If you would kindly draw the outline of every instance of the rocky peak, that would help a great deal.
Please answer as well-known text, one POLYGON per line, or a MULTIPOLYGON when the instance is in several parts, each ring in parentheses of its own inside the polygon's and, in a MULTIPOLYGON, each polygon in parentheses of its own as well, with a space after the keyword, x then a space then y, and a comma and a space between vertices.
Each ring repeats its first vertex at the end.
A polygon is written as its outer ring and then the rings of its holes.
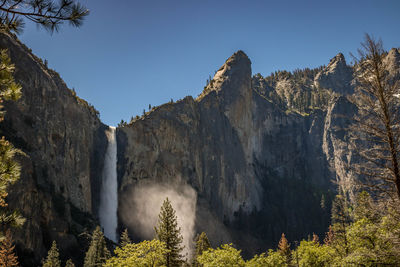
POLYGON ((331 71, 335 71, 338 69, 342 69, 347 67, 346 61, 344 56, 342 53, 338 53, 335 57, 331 59, 329 64, 328 65, 327 69, 331 71))
POLYGON ((352 93, 353 91, 351 84, 353 73, 352 68, 346 64, 345 56, 341 53, 338 53, 335 57, 331 59, 327 67, 323 69, 320 73, 317 74, 314 81, 314 85, 321 88, 330 89, 335 92, 346 95, 352 93))
MULTIPOLYGON (((204 88, 203 92, 199 95, 198 100, 200 100, 210 93, 214 91, 218 94, 222 91, 227 91, 225 92, 231 95, 239 92, 235 92, 235 88, 240 88, 243 83, 247 83, 251 84, 251 62, 247 55, 243 51, 239 50, 226 60, 226 61, 219 69, 216 73, 213 78, 208 85, 204 88)), ((250 90, 251 90, 251 86, 245 86, 250 90)))
POLYGON ((386 57, 385 58, 385 63, 386 63, 390 73, 393 75, 399 75, 400 73, 400 56, 399 49, 393 48, 388 52, 388 53, 386 57))

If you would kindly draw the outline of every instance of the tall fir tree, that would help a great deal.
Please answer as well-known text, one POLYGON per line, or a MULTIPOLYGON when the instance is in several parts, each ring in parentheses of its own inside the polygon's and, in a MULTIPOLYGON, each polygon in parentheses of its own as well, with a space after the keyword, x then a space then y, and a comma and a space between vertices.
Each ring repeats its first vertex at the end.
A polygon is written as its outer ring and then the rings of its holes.
POLYGON ((194 267, 198 267, 202 266, 197 262, 197 257, 201 255, 202 255, 202 253, 210 248, 211 248, 211 246, 207 236, 205 232, 200 233, 202 234, 197 235, 196 240, 195 254, 193 258, 192 266, 194 267))
POLYGON ((43 267, 61 267, 61 263, 59 257, 59 252, 57 246, 56 241, 53 241, 51 248, 48 253, 48 255, 46 259, 43 264, 43 267))
POLYGON ((337 195, 334 200, 332 204, 332 210, 331 214, 332 220, 332 227, 334 234, 334 239, 332 245, 336 250, 341 257, 346 257, 349 253, 349 244, 348 237, 347 232, 348 234, 348 229, 352 221, 351 218, 350 208, 347 200, 345 196, 341 195, 337 195))
POLYGON ((285 257, 287 263, 288 261, 289 263, 291 254, 290 245, 284 233, 283 232, 280 240, 278 244, 278 250, 281 255, 285 257))
POLYGON ((157 227, 155 227, 156 236, 158 240, 165 242, 166 248, 170 251, 165 254, 166 266, 169 267, 181 266, 184 261, 183 259, 182 252, 184 247, 182 246, 183 238, 181 234, 181 230, 178 226, 177 217, 171 203, 167 197, 161 208, 159 215, 157 227))
POLYGON ((108 251, 103 233, 101 230, 100 226, 97 226, 95 230, 93 231, 91 243, 85 257, 84 264, 85 267, 93 267, 102 266, 111 256, 110 252, 108 251))
POLYGON ((1 242, 0 245, 0 266, 6 267, 19 266, 18 259, 19 258, 15 255, 14 250, 15 246, 12 243, 12 238, 10 230, 7 230, 6 234, 4 238, 1 242))
POLYGON ((328 232, 326 232, 324 240, 324 244, 328 246, 330 246, 332 243, 334 239, 334 234, 332 226, 330 224, 328 232))
POLYGON ((120 239, 120 246, 123 247, 128 244, 132 243, 131 239, 129 237, 128 231, 125 227, 125 229, 122 233, 120 239))

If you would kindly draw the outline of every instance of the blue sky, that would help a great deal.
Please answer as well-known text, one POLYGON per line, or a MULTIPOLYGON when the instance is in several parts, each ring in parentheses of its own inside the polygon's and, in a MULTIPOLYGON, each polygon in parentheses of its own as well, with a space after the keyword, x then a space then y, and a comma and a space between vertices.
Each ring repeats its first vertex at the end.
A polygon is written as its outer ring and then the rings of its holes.
POLYGON ((99 109, 102 121, 109 125, 116 125, 121 119, 128 120, 148 109, 148 105, 159 105, 172 99, 177 100, 189 95, 196 96, 201 93, 207 78, 217 70, 229 56, 239 49, 245 51, 252 61, 253 74, 260 73, 265 76, 276 70, 289 70, 326 64, 340 51, 350 60, 349 52, 355 53, 366 32, 383 39, 385 48, 400 47, 400 0, 325 1, 289 0, 271 1, 263 0, 141 0, 80 0, 91 12, 80 29, 64 25, 59 33, 50 34, 28 23, 20 38, 37 56, 48 60, 49 66, 59 72, 69 87, 75 89, 78 95, 99 109))

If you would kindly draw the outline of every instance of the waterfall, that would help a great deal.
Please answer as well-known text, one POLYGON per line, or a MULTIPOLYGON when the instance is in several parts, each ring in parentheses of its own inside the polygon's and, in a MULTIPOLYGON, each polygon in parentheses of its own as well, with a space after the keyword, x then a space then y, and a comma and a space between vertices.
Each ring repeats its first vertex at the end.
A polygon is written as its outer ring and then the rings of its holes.
POLYGON ((105 156, 104 162, 104 166, 102 174, 102 183, 100 195, 99 217, 101 226, 104 230, 104 235, 111 240, 117 243, 117 232, 116 234, 118 220, 117 217, 118 197, 117 186, 117 152, 116 131, 115 127, 110 126, 106 133, 108 144, 105 156))

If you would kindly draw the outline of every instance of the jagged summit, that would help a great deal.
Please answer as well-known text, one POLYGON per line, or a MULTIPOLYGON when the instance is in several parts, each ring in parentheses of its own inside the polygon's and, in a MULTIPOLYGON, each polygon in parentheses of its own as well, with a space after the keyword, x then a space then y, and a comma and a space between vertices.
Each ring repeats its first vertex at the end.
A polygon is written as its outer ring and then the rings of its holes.
POLYGON ((213 91, 218 93, 225 88, 231 93, 236 90, 233 89, 240 87, 241 83, 251 81, 251 62, 247 55, 241 50, 239 50, 229 57, 216 73, 211 81, 206 86, 203 91, 196 100, 200 100, 213 91))
POLYGON ((343 94, 351 94, 353 90, 351 86, 351 82, 353 78, 353 72, 351 67, 347 65, 344 55, 342 53, 338 53, 336 56, 331 59, 327 67, 323 69, 320 73, 317 74, 314 80, 314 85, 317 87, 334 90, 336 92, 343 94))
POLYGON ((330 60, 330 62, 326 68, 327 71, 330 72, 334 72, 338 70, 339 68, 339 70, 343 69, 347 67, 346 61, 344 56, 342 53, 338 53, 337 55, 330 60))
POLYGON ((393 48, 388 52, 388 53, 386 57, 385 56, 385 61, 389 70, 391 74, 396 76, 400 74, 400 54, 399 49, 393 48))
POLYGON ((236 52, 230 57, 226 60, 225 64, 231 65, 235 65, 236 64, 241 63, 242 60, 244 64, 247 64, 251 65, 251 61, 250 60, 244 51, 240 50, 239 50, 236 52))

